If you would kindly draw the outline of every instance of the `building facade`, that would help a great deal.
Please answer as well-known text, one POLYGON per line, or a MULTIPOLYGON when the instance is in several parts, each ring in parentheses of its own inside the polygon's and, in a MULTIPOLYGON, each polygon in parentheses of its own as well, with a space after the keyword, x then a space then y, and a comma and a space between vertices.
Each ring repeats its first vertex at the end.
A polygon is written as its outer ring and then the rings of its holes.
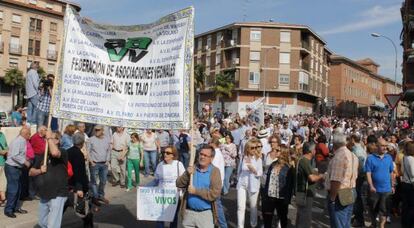
MULTIPOLYGON (((339 116, 359 116, 384 115, 386 110, 387 102, 384 94, 392 94, 399 93, 403 90, 400 83, 395 85, 394 81, 378 74, 379 65, 369 58, 361 60, 355 61, 339 55, 331 55, 331 70, 329 74, 329 83, 328 96, 335 101, 333 109, 339 116)), ((408 115, 408 109, 400 104, 397 108, 400 117, 408 115)))
POLYGON ((321 104, 328 95, 328 87, 329 57, 332 53, 325 47, 326 43, 314 32, 308 26, 300 25, 284 24, 269 22, 259 22, 255 23, 235 23, 197 35, 195 39, 194 56, 194 62, 205 66, 206 70, 205 87, 198 93, 199 109, 204 104, 212 101, 219 106, 212 89, 215 84, 216 75, 225 72, 233 72, 235 87, 231 99, 225 99, 225 108, 232 112, 244 113, 246 105, 260 98, 265 97, 266 110, 289 115, 303 113, 319 112, 321 104))
MULTIPOLYGON (((2 0, 0 3, 0 100, 2 111, 7 111, 11 109, 11 88, 5 84, 3 78, 7 70, 11 68, 17 68, 22 71, 25 77, 28 68, 31 62, 37 61, 46 73, 55 73, 58 64, 57 63, 58 52, 63 34, 63 19, 66 5, 68 2, 60 0, 2 0)), ((75 9, 80 10, 80 6, 70 3, 75 9)))

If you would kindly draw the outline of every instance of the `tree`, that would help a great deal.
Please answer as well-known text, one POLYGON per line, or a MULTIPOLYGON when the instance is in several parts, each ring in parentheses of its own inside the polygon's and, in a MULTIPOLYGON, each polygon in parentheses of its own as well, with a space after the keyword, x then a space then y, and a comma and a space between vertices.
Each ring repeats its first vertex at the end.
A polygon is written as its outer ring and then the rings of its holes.
POLYGON ((12 68, 7 70, 5 75, 4 78, 4 83, 12 88, 12 109, 14 108, 15 104, 15 98, 16 90, 20 90, 25 84, 25 80, 24 80, 22 71, 21 71, 17 68, 12 68))
POLYGON ((46 73, 44 69, 43 68, 39 66, 38 71, 37 71, 40 79, 41 78, 45 78, 46 77, 46 73))
MULTIPOLYGON (((197 92, 198 92, 202 89, 204 89, 204 80, 206 77, 205 70, 205 66, 200 64, 196 64, 194 67, 194 82, 195 94, 199 95, 198 94, 197 92)), ((198 112, 198 99, 199 98, 195 97, 194 105, 196 112, 197 114, 198 112)))
POLYGON ((219 99, 221 104, 222 110, 224 110, 224 98, 231 98, 232 96, 232 91, 234 87, 234 75, 230 72, 223 72, 225 73, 220 73, 216 75, 216 82, 213 88, 214 93, 217 98, 219 99))

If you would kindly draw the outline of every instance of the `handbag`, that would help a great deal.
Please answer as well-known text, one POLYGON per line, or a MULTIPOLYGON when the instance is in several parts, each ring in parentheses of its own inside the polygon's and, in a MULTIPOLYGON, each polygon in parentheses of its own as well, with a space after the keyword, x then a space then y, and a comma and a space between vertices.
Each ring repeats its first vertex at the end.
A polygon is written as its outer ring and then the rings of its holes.
MULTIPOLYGON (((353 188, 346 188, 342 189, 339 189, 337 194, 338 196, 339 201, 342 206, 347 206, 353 204, 355 201, 354 193, 353 192, 353 188)), ((354 158, 351 154, 352 158, 352 166, 351 166, 353 169, 354 162, 354 158)), ((353 176, 353 172, 352 170, 351 180, 352 182, 353 176)))
POLYGON ((304 158, 302 157, 298 162, 298 164, 296 168, 296 181, 297 179, 295 186, 295 200, 297 205, 300 206, 306 206, 307 198, 308 181, 306 178, 306 183, 304 192, 299 192, 297 191, 298 179, 298 171, 300 160, 304 158))

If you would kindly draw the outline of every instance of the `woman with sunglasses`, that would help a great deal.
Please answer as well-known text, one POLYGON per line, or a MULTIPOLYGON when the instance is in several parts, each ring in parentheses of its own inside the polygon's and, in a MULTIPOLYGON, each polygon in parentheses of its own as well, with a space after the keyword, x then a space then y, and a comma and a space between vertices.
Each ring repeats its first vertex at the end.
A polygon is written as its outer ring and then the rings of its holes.
MULTIPOLYGON (((268 141, 271 146, 271 151, 264 156, 263 164, 263 168, 265 174, 273 162, 277 160, 280 154, 281 148, 280 146, 281 142, 280 138, 276 136, 272 135, 273 136, 270 136, 268 141)), ((266 181, 266 176, 262 176, 262 180, 261 182, 263 188, 266 181)))
MULTIPOLYGON (((185 171, 184 165, 178 160, 178 152, 174 146, 169 146, 165 148, 165 149, 162 155, 163 161, 158 164, 155 173, 155 184, 159 187, 171 187, 176 188, 176 181, 178 177, 182 175, 185 171)), ((170 223, 170 228, 177 228, 177 218, 179 203, 177 203, 177 210, 175 213, 174 219, 172 223, 170 223)), ((157 222, 157 228, 164 228, 164 222, 157 222)))
POLYGON ((141 142, 137 133, 132 133, 130 137, 131 141, 129 145, 128 144, 127 161, 127 187, 126 192, 130 191, 133 187, 132 178, 132 170, 134 170, 135 176, 135 186, 139 186, 140 180, 140 167, 143 167, 143 148, 141 142))
POLYGON ((237 209, 238 227, 243 228, 244 226, 245 211, 246 205, 246 200, 248 200, 250 205, 250 223, 251 227, 257 227, 257 202, 259 194, 260 182, 260 178, 263 173, 262 161, 261 156, 261 148, 258 148, 258 144, 262 144, 256 139, 252 139, 247 142, 245 147, 244 154, 241 159, 238 169, 237 199, 237 209))
POLYGON ((294 173, 294 169, 289 165, 289 148, 283 148, 277 151, 276 159, 272 163, 269 168, 266 172, 266 180, 262 196, 262 207, 264 227, 267 228, 271 228, 273 219, 274 211, 276 208, 278 219, 280 220, 280 224, 282 228, 287 227, 288 221, 288 206, 290 203, 293 192, 294 173))

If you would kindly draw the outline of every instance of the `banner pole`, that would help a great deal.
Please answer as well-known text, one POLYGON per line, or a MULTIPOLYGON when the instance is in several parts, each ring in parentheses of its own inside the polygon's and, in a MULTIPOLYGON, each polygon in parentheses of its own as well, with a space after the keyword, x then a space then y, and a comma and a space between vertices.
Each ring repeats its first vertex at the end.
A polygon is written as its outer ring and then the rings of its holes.
MULTIPOLYGON (((57 77, 58 79, 59 68, 61 64, 61 58, 63 50, 62 50, 65 40, 67 33, 67 28, 64 28, 64 38, 60 40, 58 56, 57 57, 57 66, 55 69, 55 74, 51 96, 51 101, 49 109, 48 121, 47 125, 47 129, 50 130, 51 128, 52 115, 51 115, 53 108, 54 100, 54 96, 56 88, 57 88, 56 85, 57 77)), ((48 139, 46 139, 45 149, 44 156, 44 160, 43 165, 47 166, 48 148, 48 139)), ((65 12, 66 11, 68 10, 69 4, 66 4, 65 12)), ((65 15, 66 17, 66 12, 65 15)))
MULTIPOLYGON (((194 105, 195 97, 194 76, 194 39, 192 39, 193 44, 191 48, 191 52, 193 53, 191 63, 190 85, 190 132, 191 136, 190 147, 190 157, 189 166, 190 166, 194 167, 196 151, 193 141, 194 139, 194 123, 194 105)), ((190 184, 192 187, 193 179, 193 175, 191 175, 190 178, 190 184)), ((193 28, 192 31, 194 31, 194 23, 192 23, 193 28)), ((190 19, 193 20, 193 18, 190 19)))

